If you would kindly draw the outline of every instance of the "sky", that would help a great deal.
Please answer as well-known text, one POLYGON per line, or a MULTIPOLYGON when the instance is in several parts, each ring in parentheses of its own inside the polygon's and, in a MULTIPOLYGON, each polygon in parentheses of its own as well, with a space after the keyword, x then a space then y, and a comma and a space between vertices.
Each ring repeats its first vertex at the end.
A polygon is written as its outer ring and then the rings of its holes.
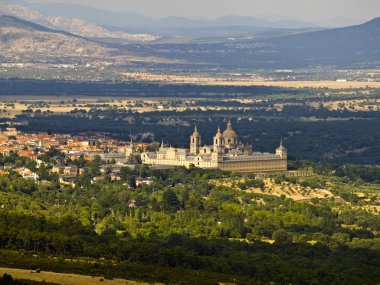
POLYGON ((196 18, 210 19, 228 15, 254 16, 268 17, 274 19, 294 19, 306 21, 321 21, 337 17, 344 17, 361 20, 371 19, 380 16, 380 0, 25 0, 32 3, 45 2, 70 3, 81 4, 114 11, 132 11, 150 16, 162 17, 171 16, 182 16, 196 18))

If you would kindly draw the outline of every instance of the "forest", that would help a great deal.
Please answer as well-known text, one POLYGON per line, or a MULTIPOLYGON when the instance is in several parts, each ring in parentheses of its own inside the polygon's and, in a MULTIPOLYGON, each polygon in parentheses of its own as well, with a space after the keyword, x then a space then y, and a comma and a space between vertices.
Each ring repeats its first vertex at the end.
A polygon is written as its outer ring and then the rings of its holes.
POLYGON ((92 178, 99 175, 99 167, 106 162, 97 159, 90 161, 81 160, 64 162, 80 166, 84 171, 76 180, 75 186, 60 185, 55 174, 50 174, 49 170, 60 157, 60 152, 52 151, 40 158, 45 162, 39 168, 29 159, 20 157, 16 154, 0 157, 0 166, 14 165, 27 166, 43 177, 43 182, 36 183, 22 178, 19 174, 9 171, 0 175, 0 266, 16 266, 32 269, 36 267, 59 272, 73 272, 92 275, 105 275, 109 278, 122 277, 140 280, 187 284, 216 284, 220 281, 230 282, 234 280, 239 284, 366 284, 378 284, 380 280, 380 222, 378 210, 379 187, 378 180, 380 168, 369 168, 351 165, 337 167, 330 164, 305 161, 294 161, 290 163, 290 168, 314 167, 315 175, 309 177, 289 178, 275 174, 268 178, 281 187, 288 185, 301 185, 306 188, 329 188, 335 196, 328 198, 315 198, 305 202, 297 202, 284 196, 268 195, 262 180, 254 176, 211 170, 177 168, 170 170, 153 170, 136 162, 135 169, 122 168, 120 181, 112 181, 106 172, 102 181, 92 183, 92 178), (154 183, 139 185, 135 181, 140 178, 150 179, 154 183), (223 181, 237 181, 232 185, 223 184, 223 181), (257 194, 249 190, 254 188, 261 189, 257 194), (365 198, 360 194, 366 190, 365 198))

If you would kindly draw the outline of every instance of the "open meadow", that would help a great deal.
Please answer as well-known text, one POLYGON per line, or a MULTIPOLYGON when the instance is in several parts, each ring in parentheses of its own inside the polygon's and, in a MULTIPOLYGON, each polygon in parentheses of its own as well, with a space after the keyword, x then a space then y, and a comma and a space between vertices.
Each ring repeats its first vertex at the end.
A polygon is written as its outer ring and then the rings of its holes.
POLYGON ((150 283, 120 279, 107 279, 103 277, 88 276, 84 275, 74 274, 69 274, 53 272, 48 272, 42 271, 39 273, 34 273, 30 270, 10 268, 0 268, 0 276, 6 273, 11 275, 15 279, 27 280, 31 280, 41 282, 48 282, 60 284, 65 285, 89 285, 93 284, 116 285, 141 285, 156 284, 158 285, 163 283, 150 283))

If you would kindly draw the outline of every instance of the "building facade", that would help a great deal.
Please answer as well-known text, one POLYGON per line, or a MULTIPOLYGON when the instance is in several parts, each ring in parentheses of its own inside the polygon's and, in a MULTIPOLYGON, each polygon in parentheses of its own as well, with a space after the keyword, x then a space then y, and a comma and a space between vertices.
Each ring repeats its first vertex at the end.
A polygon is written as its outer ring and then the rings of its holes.
POLYGON ((287 170, 287 150, 283 145, 281 140, 280 146, 276 149, 275 153, 270 153, 254 152, 251 145, 245 145, 238 142, 238 136, 234 130, 229 120, 226 130, 222 133, 219 127, 213 139, 213 146, 202 146, 202 139, 196 127, 193 133, 190 137, 190 149, 165 147, 163 143, 158 151, 152 152, 142 152, 141 157, 142 163, 153 166, 174 166, 195 167, 207 169, 220 169, 225 171, 244 172, 274 172, 287 170))

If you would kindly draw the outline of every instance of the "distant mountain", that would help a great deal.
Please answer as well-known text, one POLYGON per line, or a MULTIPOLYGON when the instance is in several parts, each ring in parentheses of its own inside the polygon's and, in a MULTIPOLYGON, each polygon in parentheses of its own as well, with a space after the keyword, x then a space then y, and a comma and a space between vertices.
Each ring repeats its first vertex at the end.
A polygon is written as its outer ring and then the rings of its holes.
POLYGON ((38 11, 44 15, 53 16, 60 16, 68 18, 79 18, 96 24, 105 27, 129 28, 134 29, 144 27, 154 26, 155 20, 133 12, 116 12, 108 11, 88 6, 76 4, 46 3, 28 3, 27 6, 38 11))
POLYGON ((275 69, 287 69, 326 66, 345 68, 380 68, 380 18, 375 19, 360 25, 341 28, 294 34, 274 38, 268 39, 241 36, 220 42, 204 42, 182 45, 176 44, 168 45, 153 45, 150 49, 154 56, 185 60, 192 62, 205 62, 227 68, 252 68, 275 69))
POLYGON ((333 28, 345 27, 350 26, 357 25, 363 22, 362 20, 354 19, 346 17, 335 17, 327 20, 321 21, 319 23, 321 26, 333 28))
MULTIPOLYGON (((67 3, 23 3, 22 5, 37 11, 50 19, 53 18, 56 20, 49 20, 49 24, 54 24, 56 28, 63 30, 67 30, 78 35, 87 36, 89 31, 93 31, 91 38, 105 40, 109 42, 117 42, 118 37, 124 39, 124 42, 146 42, 159 40, 160 43, 166 43, 175 42, 180 43, 206 41, 215 42, 215 37, 217 42, 222 42, 229 38, 241 38, 242 35, 247 35, 251 38, 258 38, 263 39, 278 36, 302 32, 306 30, 311 30, 320 29, 316 24, 290 20, 284 21, 271 21, 253 17, 245 17, 232 15, 210 20, 203 20, 172 16, 173 17, 160 18, 148 17, 134 12, 126 11, 122 11, 114 12, 83 5, 67 3), (105 29, 109 36, 102 36, 107 33, 98 29, 100 28, 105 29), (128 36, 128 34, 133 34, 133 36, 128 36), (83 34, 86 30, 87 35, 83 34), (80 21, 86 22, 81 24, 80 21), (123 32, 123 36, 119 35, 123 32), (82 30, 80 26, 84 27, 82 30)), ((33 21, 32 19, 26 18, 19 14, 12 14, 15 16, 27 19, 33 21)), ((48 25, 43 22, 37 22, 46 26, 48 25)))
POLYGON ((184 17, 177 17, 173 16, 171 17, 167 17, 156 21, 155 25, 156 25, 157 28, 157 25, 162 28, 174 28, 172 27, 179 28, 184 28, 188 29, 189 28, 196 28, 203 27, 207 26, 209 22, 205 20, 195 20, 184 17))
POLYGON ((156 31, 162 29, 182 28, 186 29, 204 27, 204 28, 237 26, 254 27, 279 28, 289 29, 290 28, 314 28, 319 27, 315 24, 298 21, 270 21, 252 17, 236 16, 232 15, 219 18, 212 20, 196 20, 183 17, 176 17, 174 16, 161 19, 157 19, 141 15, 137 13, 127 11, 119 12, 108 11, 87 6, 74 4, 44 3, 31 3, 27 6, 34 8, 44 14, 52 16, 61 16, 71 18, 78 18, 95 23, 102 26, 109 27, 116 27, 133 30, 148 32, 156 31))
POLYGON ((57 30, 53 30, 44 26, 30 22, 11 16, 5 15, 1 15, 0 18, 0 26, 3 30, 3 32, 6 28, 15 29, 11 31, 13 31, 18 32, 24 30, 24 31, 35 32, 42 32, 58 34, 67 35, 71 35, 67 32, 57 30))
POLYGON ((282 21, 277 21, 272 24, 273 27, 291 29, 303 29, 307 28, 320 29, 327 27, 326 26, 308 22, 293 20, 280 20, 282 21))
POLYGON ((15 17, 2 15, 0 18, 0 61, 13 62, 22 62, 26 63, 33 62, 53 62, 70 63, 95 61, 102 58, 108 57, 113 50, 104 46, 90 41, 84 38, 62 31, 52 29, 30 22, 19 19, 15 17))
POLYGON ((216 26, 242 26, 261 27, 271 27, 272 22, 253 17, 246 17, 242 16, 228 15, 230 16, 226 16, 218 18, 209 22, 209 25, 216 26))
MULTIPOLYGON (((137 56, 142 64, 157 59, 161 63, 165 62, 186 63, 196 64, 200 62, 227 68, 266 68, 273 69, 330 66, 342 68, 380 68, 380 17, 363 24, 349 27, 301 33, 302 29, 296 30, 292 29, 244 28, 244 33, 238 34, 240 26, 219 27, 221 22, 228 23, 233 18, 226 18, 209 28, 213 38, 203 38, 199 36, 207 37, 209 32, 203 32, 207 29, 196 26, 199 21, 182 18, 171 18, 160 20, 162 26, 176 22, 193 28, 173 30, 175 32, 184 31, 184 36, 188 34, 198 36, 198 40, 162 42, 153 44, 147 43, 138 43, 125 46, 115 46, 111 48, 106 45, 99 44, 77 35, 23 20, 10 16, 0 16, 0 61, 33 62, 63 62, 80 63, 106 60, 116 64, 124 65, 132 58, 137 56)), ((55 22, 50 20, 49 25, 55 26, 55 22)), ((251 20, 246 18, 240 23, 251 20)))
POLYGON ((239 26, 256 27, 260 27, 280 29, 294 29, 315 28, 321 28, 321 27, 313 23, 292 20, 280 21, 274 21, 264 20, 259 18, 253 17, 236 16, 230 15, 232 16, 227 16, 216 19, 209 22, 209 25, 216 26, 239 26))
POLYGON ((20 0, 3 0, 0 2, 8 4, 14 4, 25 5, 26 3, 24 1, 20 0))
POLYGON ((0 14, 9 15, 13 16, 45 26, 54 29, 63 30, 74 34, 93 39, 106 40, 114 42, 126 43, 135 42, 146 42, 155 40, 159 38, 148 34, 133 34, 122 32, 116 32, 118 31, 111 32, 104 28, 97 25, 78 18, 68 18, 60 16, 46 16, 23 5, 7 4, 8 3, 0 4, 0 14))
POLYGON ((363 66, 380 65, 380 18, 376 18, 363 24, 349 27, 325 30, 321 31, 298 34, 280 38, 269 41, 269 43, 274 45, 286 62, 290 63, 306 65, 335 65, 342 66, 349 65, 358 67, 363 66))

